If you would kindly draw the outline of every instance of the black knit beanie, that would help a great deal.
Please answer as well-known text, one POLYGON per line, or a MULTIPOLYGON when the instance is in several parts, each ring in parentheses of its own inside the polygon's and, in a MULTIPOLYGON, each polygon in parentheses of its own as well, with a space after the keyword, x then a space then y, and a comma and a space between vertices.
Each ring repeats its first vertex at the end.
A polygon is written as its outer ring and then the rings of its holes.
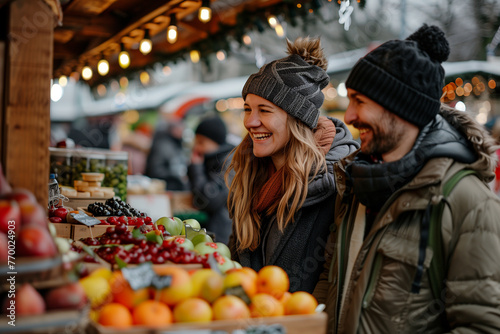
POLYGON ((346 87, 353 89, 368 97, 396 115, 421 128, 434 118, 440 109, 440 100, 444 83, 444 70, 441 63, 447 60, 450 52, 449 45, 442 30, 435 26, 424 25, 405 40, 391 40, 381 45, 359 60, 352 69, 346 82, 346 87))
POLYGON ((208 117, 202 120, 197 127, 194 134, 199 134, 204 136, 212 140, 220 145, 226 143, 227 130, 225 124, 221 118, 216 116, 208 117))
POLYGON ((256 73, 251 75, 245 84, 242 94, 244 100, 248 94, 254 94, 263 98, 271 102, 285 111, 289 114, 299 119, 311 128, 316 128, 320 112, 319 109, 322 105, 324 100, 324 96, 321 90, 327 86, 329 82, 329 77, 324 69, 314 64, 314 61, 307 61, 309 56, 306 51, 303 55, 293 54, 281 59, 276 60, 265 65, 256 73))

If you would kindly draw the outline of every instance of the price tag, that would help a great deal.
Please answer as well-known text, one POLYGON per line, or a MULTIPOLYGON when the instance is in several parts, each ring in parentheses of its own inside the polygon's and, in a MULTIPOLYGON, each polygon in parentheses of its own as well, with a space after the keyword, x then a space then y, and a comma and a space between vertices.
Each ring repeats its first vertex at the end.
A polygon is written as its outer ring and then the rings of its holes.
POLYGON ((286 333, 286 329, 280 324, 274 324, 270 325, 252 326, 248 328, 247 327, 246 333, 249 334, 282 334, 286 333))
POLYGON ((124 277, 127 281, 133 290, 136 290, 152 286, 153 287, 159 290, 170 286, 172 281, 172 276, 168 275, 163 276, 157 275, 154 271, 150 262, 147 262, 134 267, 121 268, 124 277))
POLYGON ((151 286, 152 286, 158 290, 169 287, 171 284, 172 280, 172 276, 168 275, 166 276, 162 276, 156 275, 152 277, 151 286))
POLYGON ((150 287, 153 277, 156 275, 152 268, 151 263, 147 262, 131 268, 123 268, 122 273, 125 279, 126 279, 133 290, 137 290, 143 288, 150 287))
POLYGON ((232 295, 238 297, 244 301, 247 305, 250 305, 251 301, 250 299, 241 285, 237 285, 239 286, 230 287, 224 290, 224 294, 227 295, 232 295))
POLYGON ((70 215, 73 219, 79 223, 83 224, 90 227, 95 225, 100 224, 100 221, 97 219, 86 214, 82 213, 70 213, 70 215))

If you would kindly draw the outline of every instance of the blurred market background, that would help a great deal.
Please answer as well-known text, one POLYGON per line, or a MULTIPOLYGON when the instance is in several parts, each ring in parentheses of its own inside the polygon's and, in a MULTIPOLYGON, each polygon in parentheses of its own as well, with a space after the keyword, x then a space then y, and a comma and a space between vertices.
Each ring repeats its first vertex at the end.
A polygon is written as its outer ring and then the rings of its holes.
MULTIPOLYGON (((382 42, 394 38, 405 38, 424 23, 437 25, 445 31, 451 47, 451 54, 444 66, 446 73, 446 85, 443 89, 445 103, 471 114, 490 131, 500 115, 500 47, 500 2, 495 0, 344 0, 262 0, 189 0, 140 2, 132 0, 87 1, 81 0, 61 0, 62 24, 54 30, 54 76, 51 93, 51 146, 93 148, 109 151, 127 152, 126 157, 129 193, 155 191, 133 188, 145 173, 145 163, 155 132, 173 122, 181 121, 185 126, 182 136, 183 149, 188 158, 195 126, 202 115, 219 114, 227 124, 230 134, 229 140, 236 144, 245 133, 241 117, 242 105, 241 90, 247 77, 267 62, 285 56, 287 38, 291 40, 301 36, 319 36, 329 60, 328 72, 332 82, 324 91, 326 97, 321 113, 342 119, 348 103, 344 82, 351 68, 358 59, 382 42), (200 7, 209 6, 212 16, 204 20, 198 17, 200 7)), ((60 153, 54 153, 54 159, 61 159, 60 153)))

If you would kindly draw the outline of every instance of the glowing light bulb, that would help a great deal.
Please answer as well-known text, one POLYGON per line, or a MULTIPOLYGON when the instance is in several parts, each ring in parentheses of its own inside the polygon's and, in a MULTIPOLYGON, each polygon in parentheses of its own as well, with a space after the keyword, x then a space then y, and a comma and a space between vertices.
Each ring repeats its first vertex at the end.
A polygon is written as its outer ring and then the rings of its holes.
POLYGON ((167 36, 167 40, 172 44, 176 42, 177 40, 178 31, 177 30, 177 26, 173 25, 172 25, 168 27, 167 36))
POLYGON ((199 8, 198 17, 201 22, 205 23, 210 21, 212 16, 212 11, 210 7, 210 0, 203 0, 202 2, 202 6, 199 8))
POLYGON ((147 28, 145 31, 144 37, 141 41, 139 47, 140 52, 144 55, 146 55, 152 51, 152 42, 150 38, 149 31, 147 28))
POLYGON ((58 82, 61 87, 65 87, 67 84, 68 80, 66 76, 65 75, 61 75, 63 76, 60 76, 58 82))
POLYGON ((109 71, 109 62, 105 59, 104 58, 98 61, 97 68, 98 72, 101 76, 105 76, 109 71))
POLYGON ((87 65, 82 68, 82 78, 85 80, 90 80, 92 78, 93 74, 93 72, 91 68, 87 65))
POLYGON ((268 22, 271 27, 272 28, 274 29, 277 25, 278 24, 278 20, 276 16, 272 15, 268 17, 268 22))
POLYGON ((127 51, 121 51, 119 54, 119 63, 120 67, 121 67, 125 69, 130 65, 130 57, 127 51))

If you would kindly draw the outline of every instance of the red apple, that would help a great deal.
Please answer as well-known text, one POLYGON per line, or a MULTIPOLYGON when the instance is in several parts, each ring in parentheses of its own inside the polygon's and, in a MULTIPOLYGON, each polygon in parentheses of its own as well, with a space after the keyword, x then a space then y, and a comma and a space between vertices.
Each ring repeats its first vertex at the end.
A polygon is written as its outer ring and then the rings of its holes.
POLYGON ((12 304, 12 300, 16 301, 15 302, 15 314, 20 316, 25 315, 36 315, 45 313, 46 306, 43 298, 38 291, 31 286, 31 284, 24 284, 16 291, 14 299, 5 299, 8 306, 12 304))
POLYGON ((6 234, 2 233, 0 233, 0 263, 6 263, 8 260, 8 239, 6 234))
POLYGON ((57 253, 57 248, 47 228, 36 225, 28 225, 22 227, 16 239, 17 256, 28 256, 51 257, 55 256, 57 253))
POLYGON ((20 188, 14 188, 11 192, 3 195, 2 197, 6 199, 9 199, 17 201, 19 203, 27 201, 27 202, 36 203, 37 201, 33 193, 26 189, 20 188))
POLYGON ((34 225, 41 226, 47 228, 47 216, 45 210, 36 202, 32 203, 30 202, 24 201, 19 204, 21 215, 21 219, 22 221, 21 226, 28 225, 34 225))
POLYGON ((50 222, 55 223, 61 223, 64 221, 59 217, 57 217, 53 216, 55 217, 50 217, 49 220, 50 222))
POLYGON ((45 299, 47 309, 79 309, 86 305, 87 301, 87 297, 85 292, 82 286, 78 282, 74 282, 51 290, 46 294, 45 299))
POLYGON ((21 225, 22 221, 21 220, 21 213, 20 208, 17 202, 13 200, 0 199, 0 232, 7 234, 9 229, 9 221, 14 221, 14 230, 17 231, 21 225))
POLYGON ((64 222, 66 219, 66 217, 69 211, 65 208, 63 207, 59 207, 61 208, 57 208, 54 212, 54 216, 57 217, 61 218, 64 222))

